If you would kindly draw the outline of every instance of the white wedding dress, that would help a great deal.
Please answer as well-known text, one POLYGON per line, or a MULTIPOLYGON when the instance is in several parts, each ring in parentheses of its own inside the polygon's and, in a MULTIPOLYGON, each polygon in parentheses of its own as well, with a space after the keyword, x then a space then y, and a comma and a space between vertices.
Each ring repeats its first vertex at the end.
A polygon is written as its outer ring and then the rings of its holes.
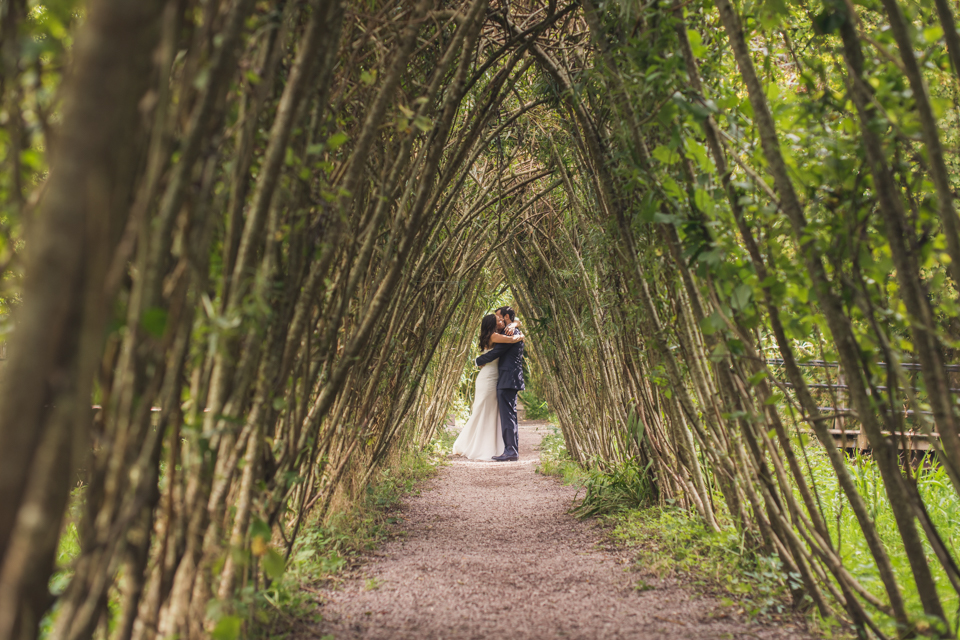
POLYGON ((453 446, 453 453, 462 455, 471 460, 489 459, 504 452, 504 444, 500 424, 497 396, 496 392, 499 375, 497 359, 481 367, 476 379, 475 396, 471 416, 457 438, 453 446))

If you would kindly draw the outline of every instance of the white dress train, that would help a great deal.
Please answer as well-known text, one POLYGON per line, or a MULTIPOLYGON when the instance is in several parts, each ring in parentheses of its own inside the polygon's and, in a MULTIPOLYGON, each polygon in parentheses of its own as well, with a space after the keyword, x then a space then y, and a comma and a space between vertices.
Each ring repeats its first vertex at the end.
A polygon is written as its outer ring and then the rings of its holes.
POLYGON ((499 375, 497 359, 483 366, 477 375, 474 401, 471 416, 457 438, 453 446, 453 453, 462 455, 471 460, 489 459, 504 452, 504 444, 500 424, 499 412, 496 392, 499 375))

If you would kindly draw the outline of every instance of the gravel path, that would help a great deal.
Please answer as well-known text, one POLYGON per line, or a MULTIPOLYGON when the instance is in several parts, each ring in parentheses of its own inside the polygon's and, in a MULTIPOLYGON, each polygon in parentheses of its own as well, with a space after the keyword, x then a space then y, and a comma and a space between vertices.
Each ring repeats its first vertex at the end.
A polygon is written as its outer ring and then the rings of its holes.
POLYGON ((323 621, 314 627, 314 638, 330 634, 336 639, 433 639, 462 640, 487 638, 550 639, 800 638, 809 637, 791 625, 763 626, 730 618, 713 598, 698 596, 688 588, 650 579, 656 588, 641 593, 633 588, 640 576, 627 570, 627 554, 604 547, 603 533, 590 522, 579 522, 566 512, 575 494, 572 488, 535 473, 543 424, 523 423, 520 432, 520 461, 512 463, 472 462, 457 458, 424 486, 421 496, 409 499, 401 512, 404 534, 388 541, 337 588, 321 593, 323 621))

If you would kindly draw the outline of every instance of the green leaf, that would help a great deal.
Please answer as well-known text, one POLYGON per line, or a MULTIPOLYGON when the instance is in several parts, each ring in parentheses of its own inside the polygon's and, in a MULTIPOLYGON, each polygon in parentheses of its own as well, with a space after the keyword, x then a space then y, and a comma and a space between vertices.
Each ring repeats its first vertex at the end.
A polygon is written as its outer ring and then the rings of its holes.
POLYGON ((264 556, 261 561, 265 574, 272 580, 276 580, 282 576, 285 570, 285 562, 283 557, 279 552, 271 547, 264 556))
POLYGON ((217 623, 211 634, 215 640, 238 640, 240 635, 242 619, 236 616, 223 616, 217 623))
POLYGON ((687 151, 697 163, 698 167, 703 173, 708 174, 714 172, 714 167, 712 162, 709 158, 705 146, 692 138, 688 138, 684 145, 687 151))
POLYGON ((679 160, 679 154, 675 151, 669 148, 664 145, 660 145, 653 150, 652 155, 655 159, 664 164, 667 165, 673 164, 679 160))
POLYGON ((770 82, 766 86, 764 92, 769 102, 774 102, 779 98, 780 94, 780 87, 775 83, 770 82))
POLYGON ((944 29, 939 25, 934 25, 924 29, 923 32, 924 39, 929 43, 936 43, 944 36, 944 29))
POLYGON ((679 222, 680 218, 676 215, 657 212, 654 214, 653 219, 654 222, 665 224, 675 224, 679 222))
POLYGON ((952 106, 952 102, 949 98, 943 97, 931 96, 930 101, 936 118, 942 118, 952 106))
POLYGON ((334 151, 344 144, 349 138, 346 134, 342 132, 338 132, 329 137, 326 142, 326 148, 331 151, 334 151))
POLYGON ((371 86, 375 83, 377 76, 377 70, 367 71, 365 70, 360 73, 360 79, 363 84, 367 86, 371 86))
POLYGON ((743 342, 738 339, 731 339, 727 341, 727 345, 731 353, 736 356, 740 356, 744 355, 745 351, 743 342))
POLYGON ((687 36, 691 46, 692 51, 695 57, 704 57, 708 51, 706 47, 702 45, 702 37, 700 33, 691 29, 687 29, 687 36))
POLYGON ((764 402, 765 405, 775 405, 782 401, 784 396, 780 393, 772 393, 764 402))
POLYGON ((665 176, 662 180, 663 187, 666 193, 671 196, 678 199, 684 199, 687 195, 673 177, 669 176, 665 176))
POLYGON ((153 337, 158 338, 163 336, 166 326, 168 318, 168 312, 162 308, 152 307, 143 313, 140 323, 142 328, 153 337))
POLYGON ((709 356, 710 360, 716 363, 721 361, 724 357, 728 356, 730 352, 725 342, 720 342, 713 350, 709 356))
POLYGON ((701 321, 701 329, 705 335, 711 335, 716 332, 724 326, 724 322, 717 312, 715 312, 709 316, 704 317, 701 321))
POLYGON ((45 161, 42 153, 35 149, 27 149, 21 152, 20 158, 21 164, 34 171, 42 171, 45 167, 45 161))
POLYGON ((735 309, 742 310, 748 306, 752 296, 752 288, 745 283, 738 286, 734 291, 731 297, 731 304, 735 309))

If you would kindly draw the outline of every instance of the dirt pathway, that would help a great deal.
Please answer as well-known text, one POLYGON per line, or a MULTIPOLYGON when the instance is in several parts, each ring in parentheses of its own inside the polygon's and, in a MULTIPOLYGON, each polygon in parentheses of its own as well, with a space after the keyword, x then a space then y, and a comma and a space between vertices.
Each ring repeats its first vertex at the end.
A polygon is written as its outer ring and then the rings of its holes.
POLYGON ((621 557, 598 546, 604 534, 591 523, 579 522, 567 513, 575 490, 535 473, 543 426, 528 423, 521 425, 519 463, 472 462, 457 458, 428 483, 419 497, 409 499, 401 513, 406 534, 386 542, 341 588, 324 592, 323 621, 315 627, 316 637, 330 634, 336 639, 438 639, 461 640, 488 638, 533 639, 799 638, 806 636, 793 626, 772 627, 745 623, 725 616, 714 599, 696 596, 687 589, 666 584, 644 592, 634 590, 639 574, 627 571, 621 557))

